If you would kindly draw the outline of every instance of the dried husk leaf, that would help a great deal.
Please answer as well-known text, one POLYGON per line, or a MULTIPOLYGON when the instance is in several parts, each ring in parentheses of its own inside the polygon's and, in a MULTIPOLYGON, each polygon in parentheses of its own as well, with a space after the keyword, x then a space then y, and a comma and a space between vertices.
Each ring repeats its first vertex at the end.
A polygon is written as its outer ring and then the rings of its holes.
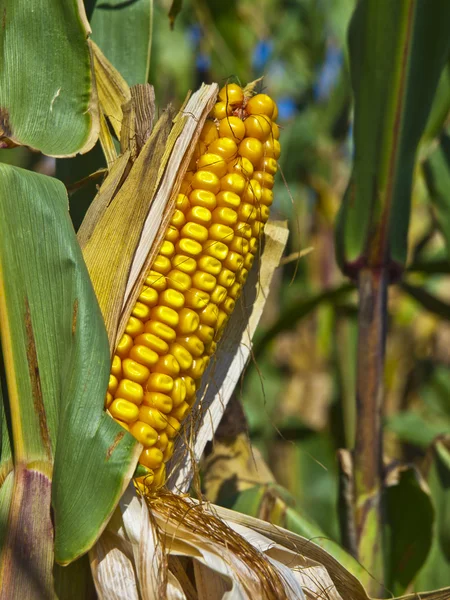
POLYGON ((89 41, 92 51, 99 103, 104 114, 108 119, 118 139, 120 139, 121 128, 123 121, 123 115, 122 106, 128 102, 131 98, 130 88, 118 71, 113 66, 108 60, 97 45, 91 40, 89 41))

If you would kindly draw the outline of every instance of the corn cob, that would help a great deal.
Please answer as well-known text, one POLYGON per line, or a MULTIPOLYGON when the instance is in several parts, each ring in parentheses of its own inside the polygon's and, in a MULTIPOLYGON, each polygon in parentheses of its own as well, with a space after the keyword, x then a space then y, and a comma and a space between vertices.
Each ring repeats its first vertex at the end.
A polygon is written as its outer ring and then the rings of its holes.
POLYGON ((272 190, 280 149, 276 105, 268 95, 260 94, 248 98, 237 84, 228 84, 220 90, 217 102, 204 126, 176 200, 176 208, 158 252, 113 358, 105 406, 112 416, 144 446, 139 463, 146 468, 145 484, 155 490, 165 483, 165 464, 173 454, 175 437, 194 402, 204 372, 233 310, 254 259, 273 198, 272 190))

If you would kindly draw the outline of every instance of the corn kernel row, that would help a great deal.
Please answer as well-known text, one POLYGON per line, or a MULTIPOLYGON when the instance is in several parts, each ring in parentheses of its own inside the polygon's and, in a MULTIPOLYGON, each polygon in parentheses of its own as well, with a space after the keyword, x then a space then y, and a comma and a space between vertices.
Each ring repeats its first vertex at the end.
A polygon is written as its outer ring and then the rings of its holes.
POLYGON ((174 440, 195 399, 202 377, 236 303, 253 262, 273 198, 272 191, 280 149, 276 105, 269 96, 261 93, 247 99, 241 87, 230 83, 220 90, 218 100, 204 126, 176 200, 176 207, 162 243, 114 355, 106 400, 106 406, 112 416, 145 446, 139 461, 147 469, 146 484, 156 489, 165 483, 165 464, 173 454, 174 440))

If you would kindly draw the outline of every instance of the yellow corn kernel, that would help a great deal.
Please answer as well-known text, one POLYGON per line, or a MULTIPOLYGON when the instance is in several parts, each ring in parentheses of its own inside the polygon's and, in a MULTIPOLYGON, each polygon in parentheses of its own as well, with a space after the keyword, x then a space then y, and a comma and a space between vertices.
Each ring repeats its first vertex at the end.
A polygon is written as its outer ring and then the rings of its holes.
POLYGON ((221 102, 216 102, 211 112, 211 116, 214 118, 219 120, 224 118, 232 113, 232 109, 231 105, 227 104, 227 102, 219 101, 221 102))
MULTIPOLYGON (((180 370, 180 365, 173 353, 162 356, 158 361, 152 368, 152 373, 157 374, 163 374, 167 375, 171 377, 175 377, 179 374, 180 370)), ((169 348, 169 349, 173 346, 170 346, 169 348)))
POLYGON ((254 237, 259 238, 260 238, 264 230, 264 223, 257 221, 255 221, 252 225, 252 233, 254 237))
POLYGON ((237 212, 229 207, 218 207, 212 212, 212 217, 213 223, 222 224, 231 227, 235 225, 238 219, 237 212))
POLYGON ((221 271, 222 265, 219 260, 209 256, 201 256, 198 262, 198 267, 203 271, 212 275, 217 275, 221 271))
POLYGON ((242 200, 247 203, 255 205, 259 205, 261 200, 262 192, 261 184, 255 179, 251 179, 248 184, 242 196, 242 200))
POLYGON ((185 213, 189 210, 190 206, 190 203, 188 197, 184 194, 180 194, 180 192, 177 196, 175 203, 175 207, 183 213, 185 213))
POLYGON ((192 288, 186 292, 185 297, 185 303, 186 307, 196 310, 199 310, 205 307, 208 303, 210 299, 210 295, 203 291, 196 289, 192 288))
POLYGON ((242 103, 244 99, 244 95, 241 86, 233 83, 229 83, 221 88, 218 95, 220 100, 232 106, 236 106, 242 103))
POLYGON ((239 237, 234 237, 229 247, 230 252, 231 251, 237 252, 240 254, 244 255, 248 253, 249 251, 249 242, 245 238, 239 237))
POLYGON ((115 395, 118 398, 122 398, 127 400, 138 406, 142 403, 144 396, 143 386, 129 379, 123 378, 119 383, 119 385, 115 395))
MULTIPOLYGON (((145 321, 149 318, 150 308, 145 304, 138 301, 135 304, 132 311, 132 316, 141 321, 145 321)), ((131 334, 132 335, 134 334, 130 332, 126 332, 131 334)))
POLYGON ((251 237, 249 241, 249 252, 252 252, 250 253, 255 254, 258 249, 258 238, 256 237, 251 237))
POLYGON ((172 243, 176 243, 179 237, 179 232, 177 228, 171 224, 168 227, 165 237, 165 239, 172 242, 172 243))
POLYGON ((257 94, 248 100, 245 108, 248 114, 259 115, 264 115, 271 119, 272 119, 275 106, 274 102, 268 95, 264 94, 257 94))
MULTIPOLYGON (((231 243, 234 233, 233 229, 227 225, 220 223, 213 223, 209 229, 209 236, 210 240, 216 241, 220 241, 226 244, 231 243)), ((225 211, 226 210, 230 211, 233 209, 220 208, 219 210, 225 211)))
POLYGON ((120 398, 116 398, 109 406, 109 410, 111 414, 114 418, 118 419, 127 423, 133 423, 138 418, 139 412, 139 408, 134 404, 125 399, 120 398))
POLYGON ((167 289, 161 293, 159 301, 160 301, 160 304, 168 307, 174 310, 179 311, 183 308, 185 301, 184 297, 182 293, 174 289, 167 289))
POLYGON ((185 402, 181 404, 176 408, 172 410, 171 416, 178 420, 181 423, 189 412, 190 408, 189 404, 185 402))
POLYGON ((235 272, 242 268, 244 261, 244 257, 240 254, 236 252, 230 251, 227 256, 224 262, 223 261, 223 266, 230 270, 230 271, 235 272))
POLYGON ((274 184, 274 179, 273 175, 267 172, 261 171, 255 171, 254 174, 254 179, 256 179, 260 184, 262 188, 265 188, 272 189, 274 184))
POLYGON ((182 238, 177 242, 176 247, 177 252, 195 257, 201 253, 202 249, 201 244, 194 240, 187 238, 182 238))
POLYGON ((230 191, 235 193, 240 196, 244 191, 247 184, 247 180, 239 173, 234 172, 232 173, 228 173, 220 179, 220 191, 230 191))
POLYGON ((219 155, 227 161, 229 160, 237 155, 238 148, 236 144, 233 139, 227 138, 219 138, 211 143, 208 148, 209 152, 219 155))
POLYGON ((211 294, 211 302, 218 305, 225 299, 227 295, 227 288, 221 285, 217 285, 214 289, 211 294))
POLYGON ((112 403, 114 399, 113 395, 109 392, 106 393, 105 404, 105 408, 107 408, 108 409, 111 404, 112 403))
POLYGON ((234 300, 238 299, 240 295, 242 290, 242 285, 238 282, 236 282, 227 290, 228 296, 232 297, 234 300))
POLYGON ((261 193, 261 200, 260 198, 261 204, 262 204, 268 207, 272 205, 273 201, 273 193, 272 189, 264 188, 261 193))
POLYGON ((170 351, 176 358, 179 364, 181 369, 183 372, 189 369, 192 365, 192 360, 193 360, 192 356, 187 349, 178 343, 173 343, 170 347, 170 351))
POLYGON ((256 220, 257 214, 257 210, 255 206, 251 204, 243 202, 238 210, 239 220, 247 223, 251 223, 256 220))
POLYGON ((127 358, 122 361, 123 374, 125 378, 130 379, 135 382, 141 384, 145 383, 150 373, 149 369, 135 361, 130 358, 127 358))
POLYGON ((181 184, 179 192, 183 194, 188 195, 192 189, 191 182, 190 184, 191 179, 187 180, 184 179, 181 184))
POLYGON ((152 350, 160 355, 164 354, 168 352, 168 344, 162 339, 156 335, 149 333, 144 333, 134 339, 136 344, 141 344, 152 350))
POLYGON ((242 285, 244 284, 248 276, 248 270, 244 268, 240 270, 240 271, 238 274, 237 279, 242 285))
POLYGON ((236 279, 234 272, 228 269, 224 268, 219 275, 217 280, 220 285, 226 288, 228 288, 232 285, 233 285, 236 279))
POLYGON ((232 173, 234 172, 241 173, 245 178, 250 179, 253 173, 254 169, 253 165, 247 158, 243 157, 237 157, 229 163, 228 167, 228 171, 232 173))
MULTIPOLYGON (((127 325, 125 329, 126 334, 130 335, 131 337, 135 337, 139 335, 143 332, 144 328, 144 324, 140 319, 130 315, 127 325)), ((146 305, 141 305, 144 306, 146 305)))
POLYGON ((197 171, 191 181, 191 185, 193 189, 200 189, 209 191, 216 195, 220 190, 220 181, 216 174, 210 171, 203 170, 201 171, 197 171))
POLYGON ((216 195, 210 191, 203 189, 195 189, 190 193, 189 198, 190 202, 193 207, 198 206, 205 208, 211 211, 215 208, 216 204, 216 195))
POLYGON ((195 272, 197 268, 197 262, 193 258, 186 255, 180 254, 176 254, 172 259, 172 266, 176 269, 188 274, 191 274, 195 272))
POLYGON ((180 233, 182 237, 191 239, 201 243, 205 242, 208 238, 208 230, 206 227, 195 222, 189 222, 184 225, 180 233))
POLYGON ((163 291, 166 287, 166 281, 165 277, 156 271, 150 270, 145 280, 146 285, 150 286, 159 292, 163 291))
POLYGON ((133 340, 131 336, 127 334, 124 334, 119 342, 119 343, 116 350, 117 355, 122 359, 126 358, 128 355, 130 350, 133 345, 133 340))
POLYGON ((158 392, 145 392, 143 399, 143 404, 150 407, 158 410, 163 413, 167 414, 170 413, 173 408, 173 403, 172 399, 169 395, 158 392))
POLYGON ((178 313, 174 310, 166 306, 160 305, 152 308, 151 311, 151 319, 161 322, 173 328, 174 328, 178 325, 179 319, 178 313))
POLYGON ((210 256, 217 259, 217 260, 222 261, 226 258, 228 251, 228 247, 222 242, 214 240, 210 240, 205 243, 203 247, 203 251, 204 255, 210 256))
POLYGON ((235 235, 241 237, 243 237, 249 240, 252 236, 252 229, 251 225, 245 222, 239 221, 237 222, 235 229, 235 235))
POLYGON ((234 139, 234 141, 239 142, 245 137, 246 133, 246 128, 243 121, 239 117, 231 116, 227 116, 227 117, 219 121, 219 136, 234 139))
MULTIPOLYGON (((168 462, 173 455, 175 446, 173 441, 171 440, 169 440, 169 441, 166 448, 164 452, 164 461, 167 462, 168 462)), ((162 481, 164 481, 163 478, 162 481)))
POLYGON ((279 139, 280 133, 278 125, 276 123, 272 123, 271 129, 272 135, 273 138, 277 140, 279 139))
POLYGON ((190 399, 196 396, 196 386, 195 382, 192 377, 188 376, 183 376, 182 379, 184 381, 186 388, 186 399, 190 399))
POLYGON ((199 318, 196 312, 191 309, 187 308, 183 308, 179 313, 179 323, 176 330, 178 334, 184 335, 188 335, 196 331, 198 327, 199 323, 199 318))
POLYGON ((117 379, 114 375, 110 374, 108 386, 108 392, 111 392, 109 393, 114 394, 117 389, 118 385, 118 381, 117 379))
POLYGON ((167 325, 158 321, 151 320, 146 322, 144 329, 145 332, 153 335, 160 338, 166 342, 170 342, 174 340, 176 336, 175 330, 167 325))
POLYGON ((229 315, 231 315, 233 311, 235 306, 235 302, 233 298, 229 297, 222 303, 220 308, 229 315))
POLYGON ((129 432, 130 432, 130 426, 129 424, 124 422, 119 419, 115 419, 118 424, 129 432))
POLYGON ((160 467, 162 463, 163 459, 163 453, 160 449, 155 447, 147 448, 140 454, 139 463, 145 466, 150 469, 156 469, 160 467))
POLYGON ((217 348, 217 344, 215 341, 211 341, 206 347, 205 345, 205 353, 210 356, 211 356, 215 353, 217 348))
POLYGON ((212 216, 209 209, 202 206, 194 206, 187 212, 186 217, 188 222, 192 222, 196 223, 200 225, 207 226, 210 224, 212 216))
POLYGON ((165 374, 157 373, 151 373, 148 378, 146 385, 146 390, 149 392, 161 392, 169 395, 173 388, 174 382, 173 378, 165 374))
POLYGON ((170 222, 173 226, 177 228, 178 230, 182 228, 186 221, 185 217, 184 212, 178 209, 175 209, 170 222))
POLYGON ((262 223, 266 223, 270 215, 270 212, 268 207, 264 205, 262 205, 257 209, 258 214, 257 216, 258 220, 262 222, 262 223))
POLYGON ((196 329, 196 334, 205 344, 210 342, 213 340, 214 336, 214 328, 205 324, 200 324, 197 330, 196 329))
POLYGON ((164 240, 161 245, 159 252, 159 254, 169 258, 171 258, 175 252, 175 248, 173 243, 167 240, 164 240))
POLYGON ((260 162, 258 165, 258 170, 261 171, 275 175, 278 169, 277 161, 273 158, 268 157, 264 157, 260 162))
POLYGON ((208 152, 199 158, 197 165, 198 171, 204 170, 215 174, 219 178, 226 174, 227 170, 227 164, 221 156, 208 152))
POLYGON ((234 210, 238 208, 241 202, 241 198, 235 193, 231 191, 221 191, 216 197, 217 202, 217 206, 230 208, 234 210))
MULTIPOLYGON (((165 430, 167 426, 169 417, 164 414, 160 411, 154 408, 145 405, 141 405, 139 409, 139 420, 153 428, 154 430, 159 431, 165 430)), ((155 440, 156 443, 157 436, 155 440)))
POLYGON ((159 355, 151 349, 144 345, 137 344, 130 350, 129 357, 138 363, 145 366, 150 368, 158 362, 159 355))
POLYGON ((217 330, 220 330, 225 327, 227 322, 228 322, 229 317, 227 313, 223 310, 219 310, 219 312, 217 322, 217 330))
POLYGON ((209 357, 204 356, 198 359, 194 359, 191 368, 187 371, 187 375, 191 377, 195 380, 200 380, 208 364, 209 357))
POLYGON ((263 157, 264 151, 263 145, 259 139, 250 137, 245 137, 239 145, 238 151, 240 155, 250 161, 253 166, 257 165, 263 157))
POLYGON ((146 447, 153 446, 156 442, 158 438, 158 433, 152 426, 145 422, 137 421, 130 428, 130 433, 141 443, 146 447))
POLYGON ((254 255, 250 253, 248 253, 245 257, 244 262, 244 266, 249 272, 252 267, 254 262, 254 255))
POLYGON ((154 288, 150 287, 144 287, 141 293, 138 298, 140 302, 145 304, 150 307, 152 307, 156 305, 158 301, 158 292, 154 288))
POLYGON ((117 354, 113 357, 111 369, 111 374, 115 376, 117 378, 121 378, 122 376, 121 360, 119 356, 117 354))
POLYGON ((256 138, 263 142, 265 142, 271 133, 272 129, 272 124, 270 118, 264 115, 249 115, 245 121, 245 136, 250 137, 256 138))
POLYGON ((216 284, 216 278, 212 275, 203 271, 197 271, 192 277, 192 281, 195 288, 208 293, 212 292, 216 284))
POLYGON ((169 439, 172 439, 177 435, 181 428, 181 424, 175 417, 169 416, 167 418, 167 423, 166 432, 169 439))
POLYGON ((187 393, 186 383, 183 379, 179 377, 174 380, 173 389, 170 396, 173 404, 173 408, 178 406, 185 401, 187 393))
POLYGON ((202 341, 196 335, 186 336, 187 337, 181 338, 182 337, 177 338, 177 343, 185 348, 193 358, 198 358, 202 356, 204 351, 204 345, 202 341))
POLYGON ((159 448, 163 453, 168 444, 169 440, 167 434, 164 432, 160 432, 162 433, 159 433, 157 442, 155 443, 155 447, 159 448))
POLYGON ((152 470, 145 468, 147 472, 143 476, 135 478, 134 482, 141 491, 145 491, 150 489, 154 481, 154 473, 152 470))
POLYGON ((272 118, 273 121, 276 121, 278 117, 278 108, 276 103, 274 101, 274 108, 272 118))
POLYGON ((273 138, 269 138, 264 144, 263 148, 264 150, 264 156, 273 158, 278 159, 280 155, 281 151, 280 143, 277 139, 273 138))
POLYGON ((207 146, 219 137, 218 133, 217 128, 214 122, 210 121, 206 121, 203 127, 202 131, 200 135, 200 140, 204 142, 207 146))
POLYGON ((199 313, 200 323, 205 324, 210 326, 214 326, 217 320, 219 311, 218 307, 214 303, 210 303, 204 308, 199 313))

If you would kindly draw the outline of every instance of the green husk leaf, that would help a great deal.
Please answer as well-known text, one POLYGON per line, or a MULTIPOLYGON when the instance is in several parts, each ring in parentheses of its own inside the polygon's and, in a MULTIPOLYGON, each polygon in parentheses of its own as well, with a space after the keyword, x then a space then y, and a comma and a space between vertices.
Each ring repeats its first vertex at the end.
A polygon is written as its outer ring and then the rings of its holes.
POLYGON ((16 144, 29 146, 51 156, 71 156, 79 152, 87 152, 94 144, 98 136, 99 126, 96 91, 91 66, 90 52, 87 40, 89 28, 82 2, 78 0, 56 0, 43 4, 42 0, 3 0, 2 5, 2 26, 0 36, 3 53, 2 68, 0 72, 0 139, 16 144))
POLYGON ((152 36, 153 8, 153 0, 136 0, 132 2, 123 2, 123 0, 110 0, 106 2, 98 2, 94 10, 90 21, 92 29, 92 38, 115 68, 119 71, 129 85, 142 84, 147 83, 149 70, 152 36))
MULTIPOLYGON (((14 452, 15 486, 7 525, 5 559, 15 539, 19 540, 25 554, 30 546, 45 558, 48 546, 39 548, 48 537, 50 560, 43 572, 53 565, 53 536, 50 515, 50 500, 53 510, 55 558, 65 564, 88 550, 100 533, 133 473, 140 449, 139 444, 104 412, 103 404, 110 368, 107 336, 95 296, 67 210, 67 196, 64 186, 57 180, 21 169, 0 164, 0 318, 3 354, 7 386, 7 416, 14 452)), ((4 561, 8 569, 14 562, 4 561)))

